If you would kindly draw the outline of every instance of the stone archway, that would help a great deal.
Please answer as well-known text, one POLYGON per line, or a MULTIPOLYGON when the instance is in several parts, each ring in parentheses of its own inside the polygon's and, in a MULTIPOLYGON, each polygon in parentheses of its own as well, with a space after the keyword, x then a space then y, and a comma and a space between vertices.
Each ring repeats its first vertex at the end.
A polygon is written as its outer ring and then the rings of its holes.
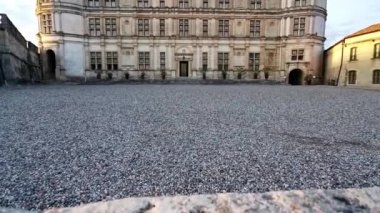
POLYGON ((46 76, 47 74, 47 79, 55 79, 56 73, 55 74, 56 66, 56 56, 53 50, 50 49, 46 51, 47 65, 47 69, 46 76))
POLYGON ((303 85, 304 81, 303 83, 304 74, 302 70, 298 69, 296 69, 292 70, 289 74, 288 83, 292 85, 303 85))

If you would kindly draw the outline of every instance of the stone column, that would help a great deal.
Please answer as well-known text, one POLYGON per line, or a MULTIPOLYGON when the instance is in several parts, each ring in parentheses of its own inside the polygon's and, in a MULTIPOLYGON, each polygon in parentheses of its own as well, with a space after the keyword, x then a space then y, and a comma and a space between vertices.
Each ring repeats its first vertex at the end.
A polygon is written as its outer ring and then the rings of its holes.
POLYGON ((313 35, 315 30, 314 29, 315 16, 311 16, 310 18, 309 25, 310 25, 309 28, 309 32, 312 36, 313 35))
POLYGON ((286 31, 286 36, 292 35, 290 34, 291 32, 291 18, 289 17, 287 17, 286 22, 286 29, 285 27, 286 31))

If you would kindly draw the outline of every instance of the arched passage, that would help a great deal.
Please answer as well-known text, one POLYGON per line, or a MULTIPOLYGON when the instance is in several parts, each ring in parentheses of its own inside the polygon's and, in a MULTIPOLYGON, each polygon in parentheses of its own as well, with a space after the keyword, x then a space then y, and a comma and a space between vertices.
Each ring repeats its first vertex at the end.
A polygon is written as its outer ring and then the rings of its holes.
POLYGON ((56 60, 56 58, 55 54, 53 50, 50 49, 46 51, 47 59, 47 73, 46 73, 48 78, 51 79, 55 79, 56 60))
POLYGON ((304 76, 302 75, 304 75, 302 70, 298 69, 296 69, 292 70, 289 74, 289 84, 294 85, 303 85, 303 80, 304 76))

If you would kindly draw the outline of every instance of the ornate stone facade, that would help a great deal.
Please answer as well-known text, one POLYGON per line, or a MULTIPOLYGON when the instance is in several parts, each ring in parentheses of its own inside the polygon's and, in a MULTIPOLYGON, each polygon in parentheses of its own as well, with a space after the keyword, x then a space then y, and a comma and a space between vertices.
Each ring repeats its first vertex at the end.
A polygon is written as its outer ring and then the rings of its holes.
POLYGON ((129 78, 161 78, 164 73, 167 78, 187 77, 191 78, 234 79, 238 78, 249 79, 264 78, 298 84, 303 84, 307 78, 311 84, 321 82, 327 0, 39 0, 37 4, 37 13, 40 29, 39 37, 45 75, 61 80, 72 78, 114 78, 118 79, 129 78))

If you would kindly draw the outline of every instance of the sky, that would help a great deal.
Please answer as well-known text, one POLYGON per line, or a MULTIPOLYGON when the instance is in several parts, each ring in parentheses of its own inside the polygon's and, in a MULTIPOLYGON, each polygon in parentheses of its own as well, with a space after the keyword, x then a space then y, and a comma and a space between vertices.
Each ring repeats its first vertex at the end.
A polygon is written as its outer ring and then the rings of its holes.
MULTIPOLYGON (((330 46, 341 39, 346 35, 350 34, 375 23, 380 23, 380 0, 328 0, 328 16, 326 26, 326 36, 327 40, 325 44, 326 48, 330 46)), ((37 40, 36 36, 38 29, 37 20, 35 16, 35 10, 36 0, 0 0, 0 13, 6 13, 24 36, 29 40, 36 44, 37 44, 37 40)))

